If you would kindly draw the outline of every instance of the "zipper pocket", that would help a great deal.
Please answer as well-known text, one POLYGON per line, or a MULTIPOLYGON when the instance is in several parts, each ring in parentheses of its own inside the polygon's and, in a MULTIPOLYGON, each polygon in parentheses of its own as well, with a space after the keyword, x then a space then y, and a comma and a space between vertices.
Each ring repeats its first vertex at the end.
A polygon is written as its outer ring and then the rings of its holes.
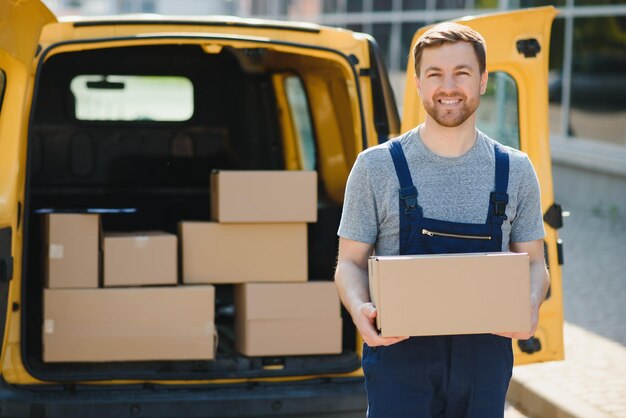
POLYGON ((427 235, 431 237, 437 236, 454 238, 467 239, 487 240, 491 240, 493 237, 489 236, 467 235, 453 234, 438 232, 431 231, 426 229, 422 229, 422 235, 427 235))

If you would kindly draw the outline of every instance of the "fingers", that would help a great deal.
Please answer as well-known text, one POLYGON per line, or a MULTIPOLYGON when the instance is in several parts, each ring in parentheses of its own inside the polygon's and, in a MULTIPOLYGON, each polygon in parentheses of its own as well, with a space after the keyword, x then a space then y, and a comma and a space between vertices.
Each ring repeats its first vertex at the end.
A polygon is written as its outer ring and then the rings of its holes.
POLYGON ((371 336, 366 340, 364 336, 364 340, 369 347, 385 346, 389 346, 400 342, 405 340, 410 337, 383 337, 377 334, 371 336))
POLYGON ((371 347, 392 345, 410 338, 405 336, 395 337, 383 337, 379 335, 374 323, 377 313, 375 306, 370 302, 361 305, 358 310, 360 314, 354 320, 357 327, 365 343, 371 347))
POLYGON ((360 311, 361 313, 372 321, 377 315, 377 311, 375 307, 371 302, 363 303, 360 307, 360 311))

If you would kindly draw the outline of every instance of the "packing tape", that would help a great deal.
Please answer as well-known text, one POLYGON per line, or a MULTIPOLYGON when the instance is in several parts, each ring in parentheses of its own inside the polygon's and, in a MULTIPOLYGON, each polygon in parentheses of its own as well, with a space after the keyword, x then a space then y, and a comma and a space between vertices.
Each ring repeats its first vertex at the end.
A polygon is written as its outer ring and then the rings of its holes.
POLYGON ((64 257, 64 245, 60 244, 50 244, 49 247, 49 258, 52 259, 63 259, 64 257))
POLYGON ((54 333, 54 320, 50 319, 45 319, 44 322, 44 331, 46 334, 50 334, 54 333))
POLYGON ((143 249, 147 248, 148 244, 148 240, 149 240, 148 236, 138 236, 134 238, 134 242, 135 248, 142 249, 143 249))

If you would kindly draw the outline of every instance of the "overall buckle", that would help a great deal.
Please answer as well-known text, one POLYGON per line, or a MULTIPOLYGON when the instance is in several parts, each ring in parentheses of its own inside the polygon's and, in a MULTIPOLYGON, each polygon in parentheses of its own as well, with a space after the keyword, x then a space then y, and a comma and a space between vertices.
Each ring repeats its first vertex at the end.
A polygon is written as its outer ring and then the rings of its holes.
POLYGON ((405 214, 409 214, 413 210, 417 209, 417 190, 415 186, 409 187, 400 189, 400 198, 404 203, 406 207, 405 210, 405 214))
POLYGON ((490 199, 494 206, 494 212, 495 216, 502 217, 507 220, 507 218, 505 214, 506 206, 508 203, 508 194, 506 193, 492 192, 490 198, 490 199))

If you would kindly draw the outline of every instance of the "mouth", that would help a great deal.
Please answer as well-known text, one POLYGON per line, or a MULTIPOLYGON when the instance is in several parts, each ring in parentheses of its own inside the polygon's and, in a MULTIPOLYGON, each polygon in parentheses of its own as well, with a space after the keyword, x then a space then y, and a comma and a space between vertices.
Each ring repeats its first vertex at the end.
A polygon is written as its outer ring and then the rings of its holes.
POLYGON ((438 99, 437 102, 444 105, 454 105, 459 104, 462 100, 459 98, 452 99, 448 98, 444 99, 438 99))

